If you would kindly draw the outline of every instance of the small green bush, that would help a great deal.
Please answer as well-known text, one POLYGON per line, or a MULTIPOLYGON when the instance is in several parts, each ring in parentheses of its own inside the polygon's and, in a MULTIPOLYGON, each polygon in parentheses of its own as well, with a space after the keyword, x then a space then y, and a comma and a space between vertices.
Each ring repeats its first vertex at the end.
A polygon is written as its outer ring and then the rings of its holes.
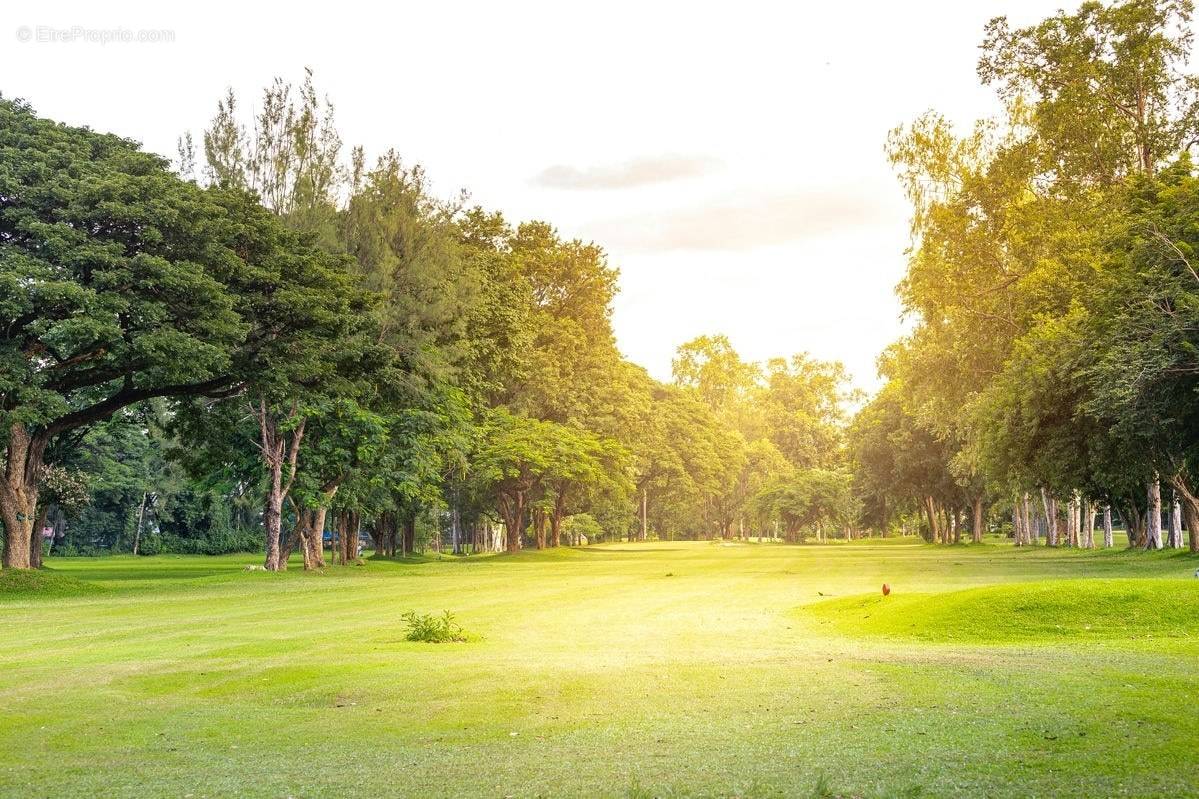
POLYGON ((402 617, 408 628, 406 639, 410 641, 432 643, 459 642, 467 641, 468 637, 464 630, 455 620, 454 615, 446 609, 441 615, 421 614, 411 611, 405 613, 402 617))

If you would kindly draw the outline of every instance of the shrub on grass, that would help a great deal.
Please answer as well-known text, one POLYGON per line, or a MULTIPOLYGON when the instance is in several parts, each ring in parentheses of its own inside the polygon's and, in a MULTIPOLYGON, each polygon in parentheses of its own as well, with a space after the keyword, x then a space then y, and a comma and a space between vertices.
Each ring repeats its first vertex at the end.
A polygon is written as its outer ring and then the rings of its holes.
POLYGON ((432 643, 463 642, 468 640, 468 636, 461 626, 456 622, 454 616, 450 611, 446 610, 441 615, 425 614, 418 614, 413 611, 406 612, 402 617, 408 628, 406 639, 410 641, 432 643))

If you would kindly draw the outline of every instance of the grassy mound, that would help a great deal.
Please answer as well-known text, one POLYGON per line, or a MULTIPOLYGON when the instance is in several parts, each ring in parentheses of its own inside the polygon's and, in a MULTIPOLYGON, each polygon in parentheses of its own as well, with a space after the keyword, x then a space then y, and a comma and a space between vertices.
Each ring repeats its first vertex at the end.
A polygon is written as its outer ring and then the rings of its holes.
POLYGON ((99 592, 103 589, 97 585, 47 569, 31 570, 6 569, 0 571, 0 601, 15 599, 67 597, 84 595, 99 592))
POLYGON ((804 608, 800 612, 845 635, 896 637, 945 642, 1021 642, 1162 637, 1199 637, 1199 581, 1164 579, 1089 579, 1063 581, 1003 584, 945 593, 854 597, 832 600, 804 608))

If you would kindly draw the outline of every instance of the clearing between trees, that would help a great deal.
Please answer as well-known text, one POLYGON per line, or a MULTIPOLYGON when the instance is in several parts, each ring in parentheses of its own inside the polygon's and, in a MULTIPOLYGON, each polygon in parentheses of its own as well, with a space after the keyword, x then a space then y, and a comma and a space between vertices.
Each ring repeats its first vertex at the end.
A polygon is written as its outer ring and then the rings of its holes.
POLYGON ((1199 795, 1199 714, 1199 619, 1193 559, 1182 553, 1016 548, 992 538, 982 546, 936 547, 907 538, 811 546, 718 542, 619 544, 471 558, 370 560, 361 568, 275 574, 244 570, 257 556, 50 559, 47 587, 29 587, 28 573, 5 572, 0 590, 7 632, 0 640, 0 795, 259 796, 860 796, 1199 795), (407 641, 404 613, 440 614, 447 609, 468 634, 468 642, 436 644, 407 641))

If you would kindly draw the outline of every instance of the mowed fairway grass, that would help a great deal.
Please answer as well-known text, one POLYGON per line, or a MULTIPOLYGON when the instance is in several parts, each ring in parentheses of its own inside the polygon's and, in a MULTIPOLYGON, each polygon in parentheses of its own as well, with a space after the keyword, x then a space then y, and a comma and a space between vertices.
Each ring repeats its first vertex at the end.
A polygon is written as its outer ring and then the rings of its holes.
POLYGON ((245 572, 256 556, 51 559, 47 588, 35 594, 9 575, 0 584, 0 794, 7 796, 339 797, 428 796, 1199 796, 1199 558, 1177 553, 1018 550, 1001 543, 939 548, 907 540, 816 546, 651 542, 503 556, 367 564, 314 574, 245 572), (465 644, 407 643, 401 613, 446 610, 479 639, 465 644))

